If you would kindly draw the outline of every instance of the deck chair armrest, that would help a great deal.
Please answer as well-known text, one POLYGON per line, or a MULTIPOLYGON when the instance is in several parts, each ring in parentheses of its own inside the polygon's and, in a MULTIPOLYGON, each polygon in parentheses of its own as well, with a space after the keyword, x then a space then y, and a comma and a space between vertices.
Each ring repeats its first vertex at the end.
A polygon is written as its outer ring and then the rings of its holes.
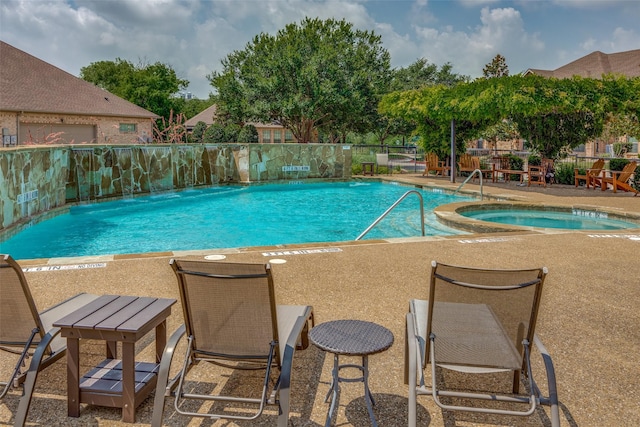
POLYGON ((30 362, 29 368, 25 376, 25 380, 23 384, 23 394, 20 399, 16 413, 14 426, 24 426, 29 409, 37 377, 41 369, 41 363, 52 341, 60 332, 60 328, 52 327, 44 336, 36 348, 30 362))
POLYGON ((312 317, 312 310, 309 308, 305 315, 298 316, 287 338, 282 359, 279 382, 278 397, 279 406, 278 427, 288 427, 290 404, 290 393, 293 359, 297 346, 299 337, 312 317))
MULTIPOLYGON (((549 353, 536 333, 533 340, 535 345, 542 357, 546 372, 549 396, 545 398, 539 396, 543 404, 550 406, 551 416, 551 423, 553 427, 560 427, 559 412, 559 404, 557 390, 555 371, 552 359, 549 353)), ((541 394, 538 389, 538 394, 541 394)), ((533 384, 537 388, 537 385, 533 384)))
POLYGON ((171 336, 167 342, 161 358, 154 400, 152 419, 151 426, 161 426, 165 401, 165 396, 169 396, 174 387, 177 385, 177 375, 173 378, 169 379, 171 365, 175 350, 179 342, 186 334, 186 327, 183 323, 171 336))

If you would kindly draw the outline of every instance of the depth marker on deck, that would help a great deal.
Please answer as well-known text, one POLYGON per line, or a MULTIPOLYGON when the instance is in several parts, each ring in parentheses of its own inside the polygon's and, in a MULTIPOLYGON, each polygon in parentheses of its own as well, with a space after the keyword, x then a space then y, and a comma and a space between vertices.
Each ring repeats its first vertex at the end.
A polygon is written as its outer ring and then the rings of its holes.
POLYGON ((46 272, 51 271, 74 270, 84 269, 105 268, 107 265, 107 263, 89 263, 85 264, 65 265, 53 265, 22 268, 23 272, 46 272))
POLYGON ((269 256, 276 256, 295 255, 312 254, 321 253, 325 253, 342 252, 342 249, 338 248, 323 248, 319 249, 299 250, 283 251, 267 252, 263 252, 262 255, 266 257, 269 256))

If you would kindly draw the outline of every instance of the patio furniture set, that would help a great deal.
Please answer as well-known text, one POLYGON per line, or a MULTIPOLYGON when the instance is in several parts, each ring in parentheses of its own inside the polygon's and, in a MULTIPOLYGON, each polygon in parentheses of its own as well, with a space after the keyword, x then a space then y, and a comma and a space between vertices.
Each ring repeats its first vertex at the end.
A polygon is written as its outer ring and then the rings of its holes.
MULTIPOLYGON (((0 350, 11 350, 20 358, 2 393, 2 398, 11 387, 23 386, 14 424, 22 427, 26 420, 38 373, 64 354, 66 342, 69 417, 79 417, 82 403, 121 408, 123 422, 135 423, 135 408, 155 389, 151 426, 162 426, 166 398, 172 397, 177 415, 212 419, 251 420, 261 416, 266 405, 277 406, 277 426, 289 425, 291 375, 294 353, 312 345, 333 355, 332 379, 324 401, 331 399, 325 425, 330 426, 339 401, 341 382, 363 382, 365 403, 372 426, 377 424, 373 409, 376 403, 369 387, 368 358, 393 346, 394 335, 383 325, 356 319, 335 320, 315 325, 312 305, 277 305, 271 265, 185 259, 170 260, 178 286, 184 322, 166 341, 166 321, 176 300, 162 298, 82 294, 40 314, 37 310, 20 266, 9 256, 4 254, 0 260, 0 350), (203 379, 197 374, 191 375, 194 367, 211 363, 238 369, 264 369, 264 379, 253 397, 212 395, 207 388, 193 387, 203 379), (106 341, 106 359, 80 377, 80 343, 83 338, 106 341), (135 342, 155 329, 155 361, 135 362, 135 342), (186 349, 180 370, 171 369, 176 348, 184 338, 186 349), (215 404, 200 412, 194 402, 224 402, 222 408, 215 404), (356 369, 362 376, 341 377, 341 370, 356 369), (360 363, 341 363, 340 357, 358 358, 360 363), (118 360, 117 343, 122 342, 122 358, 118 360), (22 364, 31 355, 28 369, 22 364)), ((534 331, 547 269, 499 270, 479 269, 433 263, 424 299, 412 299, 406 316, 405 381, 408 385, 408 426, 416 425, 417 396, 430 395, 442 409, 522 416, 533 415, 540 404, 549 406, 551 426, 560 426, 553 361, 534 331), (449 371, 472 377, 505 373, 514 390, 507 394, 451 389, 457 382, 447 377, 449 371), (542 356, 549 396, 544 396, 534 380, 530 356, 533 345, 542 356), (491 406, 463 403, 489 399, 491 406), (524 392, 519 391, 521 381, 527 383, 524 392)), ((464 379, 458 385, 469 388, 464 379)))
MULTIPOLYGON (((543 158, 540 165, 528 165, 527 170, 511 169, 510 158, 500 156, 491 158, 491 168, 481 168, 480 158, 466 153, 459 157, 457 172, 462 173, 472 173, 478 170, 484 177, 491 178, 492 182, 503 181, 508 182, 515 178, 519 180, 519 185, 524 185, 525 177, 527 177, 527 186, 538 185, 547 186, 555 183, 555 171, 554 160, 543 158)), ((605 170, 605 159, 598 159, 583 174, 579 168, 574 168, 574 176, 575 186, 578 187, 581 181, 585 181, 587 188, 600 187, 603 192, 609 188, 615 193, 620 190, 638 195, 638 190, 632 187, 629 183, 637 166, 636 162, 629 162, 621 171, 605 170)), ((425 157, 425 169, 422 176, 428 175, 432 172, 437 176, 443 176, 449 173, 451 168, 441 161, 435 153, 428 153, 425 157)))

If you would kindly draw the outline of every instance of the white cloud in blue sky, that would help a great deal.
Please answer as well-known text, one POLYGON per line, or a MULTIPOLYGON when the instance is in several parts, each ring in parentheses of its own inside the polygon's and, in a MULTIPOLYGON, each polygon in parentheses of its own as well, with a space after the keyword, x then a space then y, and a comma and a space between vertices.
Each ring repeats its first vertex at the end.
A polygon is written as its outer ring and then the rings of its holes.
POLYGON ((221 60, 233 51, 243 49, 259 32, 274 33, 289 23, 299 22, 305 17, 346 19, 359 29, 372 30, 382 37, 384 47, 391 53, 392 67, 405 67, 422 57, 437 65, 452 63, 454 72, 474 77, 481 76, 483 67, 498 53, 506 58, 511 74, 522 72, 529 68, 554 69, 596 50, 611 53, 640 48, 640 0, 530 0, 510 1, 488 0, 415 0, 358 0, 86 0, 47 1, 43 0, 3 0, 0 4, 0 39, 75 75, 79 74, 80 68, 96 61, 122 59, 152 63, 158 61, 171 65, 181 78, 191 81, 189 90, 202 99, 212 90, 205 76, 215 70, 221 70, 221 60))

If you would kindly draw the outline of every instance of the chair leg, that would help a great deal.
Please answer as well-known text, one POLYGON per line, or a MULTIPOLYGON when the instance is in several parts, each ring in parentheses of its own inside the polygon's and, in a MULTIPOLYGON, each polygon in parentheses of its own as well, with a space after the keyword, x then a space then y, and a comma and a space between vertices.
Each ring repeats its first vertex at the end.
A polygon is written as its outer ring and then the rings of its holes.
POLYGON ((172 359, 175 353, 175 349, 179 341, 186 334, 186 326, 183 324, 173 333, 166 345, 161 359, 156 388, 154 402, 151 425, 155 427, 161 427, 165 402, 165 397, 168 391, 170 391, 175 383, 173 380, 169 386, 169 376, 172 359))
POLYGON ((51 342, 55 336, 59 334, 60 330, 59 328, 52 328, 43 338, 36 348, 31 361, 23 386, 23 394, 19 401, 18 408, 15 417, 14 427, 21 427, 25 425, 26 419, 29 409, 38 374, 40 370, 42 360, 51 342))
POLYGON ((416 344, 413 335, 415 328, 412 314, 408 313, 406 317, 407 331, 406 344, 407 342, 408 364, 408 384, 409 388, 408 397, 408 427, 416 427, 417 419, 417 402, 416 385, 417 387, 416 375, 417 363, 419 363, 416 359, 416 344))

